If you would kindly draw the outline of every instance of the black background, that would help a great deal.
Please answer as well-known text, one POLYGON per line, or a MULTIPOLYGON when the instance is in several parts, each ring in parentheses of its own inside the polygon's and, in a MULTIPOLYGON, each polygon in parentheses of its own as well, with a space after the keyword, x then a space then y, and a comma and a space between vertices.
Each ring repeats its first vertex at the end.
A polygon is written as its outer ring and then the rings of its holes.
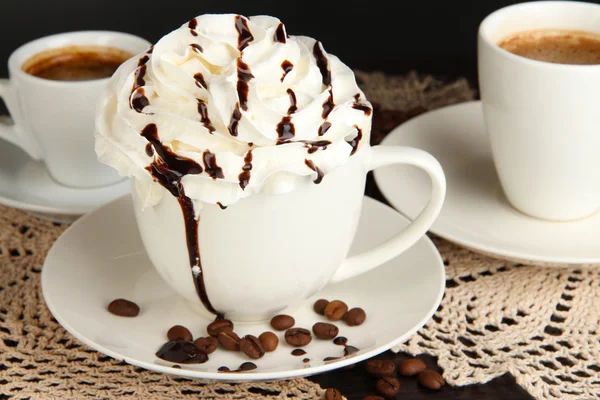
POLYGON ((352 68, 399 73, 415 70, 434 74, 441 77, 466 76, 474 80, 476 74, 476 37, 478 25, 485 16, 496 9, 518 2, 502 0, 467 1, 463 0, 330 0, 308 1, 275 0, 263 1, 241 0, 154 0, 147 1, 116 0, 0 0, 0 55, 1 63, 0 76, 7 76, 6 61, 10 53, 20 45, 38 37, 67 31, 97 29, 125 31, 141 36, 153 42, 195 16, 206 13, 239 13, 247 16, 261 14, 273 15, 281 19, 286 25, 288 33, 311 36, 322 41, 327 51, 336 55, 352 68))

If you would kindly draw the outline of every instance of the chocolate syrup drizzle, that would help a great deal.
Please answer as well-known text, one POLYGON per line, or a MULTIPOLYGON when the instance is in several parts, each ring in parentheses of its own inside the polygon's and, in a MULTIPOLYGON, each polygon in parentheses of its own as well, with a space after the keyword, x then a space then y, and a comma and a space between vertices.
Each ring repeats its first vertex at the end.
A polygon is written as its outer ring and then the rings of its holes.
POLYGON ((147 67, 146 64, 149 59, 149 55, 144 55, 138 62, 138 66, 134 74, 134 82, 131 93, 130 98, 130 108, 132 108, 139 113, 141 113, 145 107, 149 105, 149 100, 145 95, 145 91, 143 87, 141 87, 145 85, 144 75, 145 76, 147 67))
POLYGON ((169 148, 163 145, 159 139, 157 125, 151 122, 142 130, 141 134, 153 147, 159 158, 146 167, 156 181, 168 190, 178 201, 182 210, 185 228, 189 261, 196 290, 202 303, 209 312, 216 314, 218 318, 223 318, 222 314, 216 311, 211 304, 206 291, 200 256, 198 241, 198 222, 195 217, 194 207, 192 201, 185 193, 181 180, 187 174, 199 174, 203 172, 202 166, 193 160, 176 154, 169 148), (193 273, 193 268, 197 266, 199 270, 198 274, 193 273))
POLYGON ((233 111, 230 123, 228 127, 229 133, 233 136, 238 136, 238 131, 239 121, 241 120, 242 116, 241 112, 239 109, 239 103, 237 103, 233 111))
POLYGON ((247 103, 249 90, 248 83, 254 77, 250 71, 249 65, 242 61, 241 55, 237 60, 237 73, 238 79, 236 88, 238 95, 239 103, 241 107, 246 112, 248 109, 247 103))
POLYGON ((145 96, 145 92, 144 88, 138 88, 133 91, 131 96, 130 107, 134 109, 137 113, 142 113, 144 108, 149 105, 149 99, 145 96))
POLYGON ((216 130, 213 125, 212 125, 208 115, 208 108, 207 103, 200 99, 197 99, 198 103, 198 111, 201 117, 201 121, 203 124, 212 135, 215 130, 216 130))
POLYGON ((319 127, 318 135, 321 136, 323 136, 330 128, 332 124, 330 122, 326 121, 319 127))
POLYGON ((291 116, 286 116, 282 118, 281 122, 277 125, 276 130, 278 134, 278 144, 284 141, 289 140, 295 136, 295 128, 291 120, 291 116))
POLYGON ((287 111, 287 114, 290 115, 297 111, 297 100, 295 94, 291 88, 288 88, 287 91, 290 101, 290 106, 287 111))
POLYGON ((241 51, 248 45, 250 41, 255 40, 249 29, 247 19, 238 14, 235 18, 235 27, 238 33, 238 50, 241 51))
POLYGON ((201 45, 194 43, 190 44, 194 51, 198 53, 202 53, 203 51, 203 47, 202 49, 201 45))
POLYGON ((366 105, 357 103, 352 104, 352 108, 363 111, 366 116, 367 116, 371 115, 372 111, 372 109, 366 105))
POLYGON ((285 29, 283 23, 280 23, 277 28, 275 32, 273 40, 284 44, 287 42, 285 29))
POLYGON ((316 41, 313 48, 313 54, 316 60, 316 62, 322 76, 323 85, 328 86, 331 84, 331 73, 328 67, 328 62, 327 58, 321 49, 320 42, 316 41))
POLYGON ((357 133, 356 136, 351 140, 346 142, 352 147, 352 150, 350 154, 351 156, 354 155, 358 148, 359 143, 362 138, 362 130, 356 125, 353 126, 357 129, 357 133))
POLYGON ((223 179, 224 177, 222 168, 217 164, 216 155, 208 150, 203 153, 203 161, 205 170, 208 175, 214 180, 218 179, 216 178, 223 179))
POLYGON ((288 73, 291 72, 294 66, 289 60, 284 60, 281 65, 281 67, 283 70, 284 71, 280 81, 283 82, 288 73))
POLYGON ((188 24, 188 28, 190 29, 190 33, 194 36, 198 36, 198 34, 195 30, 197 26, 197 22, 196 18, 194 18, 190 20, 188 24))
POLYGON ((220 202, 215 203, 223 210, 227 209, 227 206, 225 206, 220 202))
POLYGON ((193 77, 195 80, 195 85, 202 89, 208 89, 207 83, 206 82, 202 73, 199 72, 195 74, 194 73, 193 77))
POLYGON ((305 163, 307 166, 309 168, 317 173, 317 177, 314 181, 315 184, 320 184, 324 176, 324 174, 322 170, 317 166, 316 166, 312 160, 305 159, 305 163))
POLYGON ((245 164, 242 168, 242 172, 238 176, 240 188, 245 191, 245 187, 249 184, 249 182, 251 175, 253 155, 252 154, 252 150, 248 150, 244 159, 245 164))
POLYGON ((322 119, 326 119, 334 108, 335 104, 333 100, 333 95, 332 90, 333 89, 329 88, 329 95, 325 102, 323 104, 322 119))

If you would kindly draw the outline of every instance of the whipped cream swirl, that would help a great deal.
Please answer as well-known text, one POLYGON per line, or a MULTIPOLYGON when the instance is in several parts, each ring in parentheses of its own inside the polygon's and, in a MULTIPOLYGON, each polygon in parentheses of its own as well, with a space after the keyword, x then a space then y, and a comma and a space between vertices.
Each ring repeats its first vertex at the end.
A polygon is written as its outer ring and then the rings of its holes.
POLYGON ((206 202, 225 207, 255 193, 286 193, 301 184, 319 184, 333 168, 345 163, 361 146, 369 141, 372 108, 357 85, 352 71, 336 57, 327 53, 320 42, 304 36, 288 36, 284 26, 278 19, 266 16, 243 17, 239 15, 201 15, 160 39, 154 47, 124 63, 111 79, 98 105, 97 116, 96 151, 101 161, 116 168, 121 175, 135 177, 147 205, 157 204, 167 190, 177 196, 168 181, 175 181, 197 207, 206 202))

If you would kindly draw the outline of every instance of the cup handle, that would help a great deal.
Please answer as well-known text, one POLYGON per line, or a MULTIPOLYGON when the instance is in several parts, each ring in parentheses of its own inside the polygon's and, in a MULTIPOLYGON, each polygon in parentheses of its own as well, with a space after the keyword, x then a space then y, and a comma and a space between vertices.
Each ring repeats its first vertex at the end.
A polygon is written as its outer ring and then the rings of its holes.
POLYGON ((41 152, 35 141, 30 135, 26 134, 24 129, 17 124, 15 120, 23 120, 18 117, 18 111, 19 109, 16 97, 12 91, 9 83, 9 79, 0 79, 0 96, 4 101, 8 109, 11 114, 12 118, 4 118, 0 119, 0 139, 3 139, 21 148, 32 158, 36 160, 41 160, 42 158, 41 152))
POLYGON ((446 187, 446 180, 441 165, 432 155, 420 149, 396 146, 376 146, 371 149, 372 154, 368 162, 368 169, 372 170, 379 167, 394 164, 408 164, 416 166, 428 173, 432 183, 432 192, 428 204, 411 224, 386 242, 370 250, 353 256, 346 259, 331 280, 332 284, 350 278, 368 271, 394 258, 409 248, 426 233, 440 212, 445 197, 446 187))

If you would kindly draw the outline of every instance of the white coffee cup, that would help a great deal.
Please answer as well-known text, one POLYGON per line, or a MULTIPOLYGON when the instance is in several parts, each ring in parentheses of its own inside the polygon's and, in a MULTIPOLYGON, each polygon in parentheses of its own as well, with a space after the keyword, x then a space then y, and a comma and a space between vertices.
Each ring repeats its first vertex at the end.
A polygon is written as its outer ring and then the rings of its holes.
POLYGON ((109 78, 83 81, 61 81, 45 79, 28 74, 22 68, 23 63, 34 55, 49 49, 75 45, 94 45, 114 47, 136 54, 143 52, 150 46, 149 42, 139 37, 127 33, 104 31, 83 31, 58 34, 37 39, 21 46, 11 54, 8 61, 9 79, 0 79, 0 96, 7 106, 14 122, 13 124, 0 124, 0 137, 22 148, 28 155, 37 160, 43 160, 50 174, 55 181, 66 186, 82 188, 107 185, 123 179, 111 168, 98 162, 94 148, 95 106, 109 78))
MULTIPOLYGON (((213 307, 231 319, 239 321, 257 321, 269 318, 287 308, 292 308, 331 282, 339 282, 370 270, 397 256, 415 243, 433 223, 441 208, 445 194, 445 178, 440 164, 429 153, 413 148, 377 146, 372 148, 366 144, 349 161, 328 173, 318 185, 311 182, 290 193, 274 195, 259 194, 240 200, 224 210, 213 204, 203 204, 199 216, 199 248, 206 292, 213 307), (367 172, 378 167, 392 164, 410 164, 421 168, 429 174, 432 182, 432 193, 430 201, 418 217, 405 229, 377 248, 346 258, 355 235, 361 211, 367 172)), ((196 291, 192 277, 181 207, 176 198, 166 191, 161 201, 156 206, 146 206, 140 190, 141 186, 134 177, 132 193, 136 219, 144 246, 153 265, 168 284, 200 312, 206 312, 196 291)), ((412 265, 406 268, 419 268, 412 265)))
POLYGON ((478 67, 480 88, 486 127, 490 141, 495 165, 506 197, 517 210, 534 217, 558 221, 576 220, 595 214, 600 208, 600 65, 566 65, 537 61, 513 54, 499 47, 497 43, 508 36, 523 31, 550 29, 583 31, 600 34, 600 5, 578 2, 545 1, 518 4, 501 9, 489 15, 480 25, 478 39, 478 67))

